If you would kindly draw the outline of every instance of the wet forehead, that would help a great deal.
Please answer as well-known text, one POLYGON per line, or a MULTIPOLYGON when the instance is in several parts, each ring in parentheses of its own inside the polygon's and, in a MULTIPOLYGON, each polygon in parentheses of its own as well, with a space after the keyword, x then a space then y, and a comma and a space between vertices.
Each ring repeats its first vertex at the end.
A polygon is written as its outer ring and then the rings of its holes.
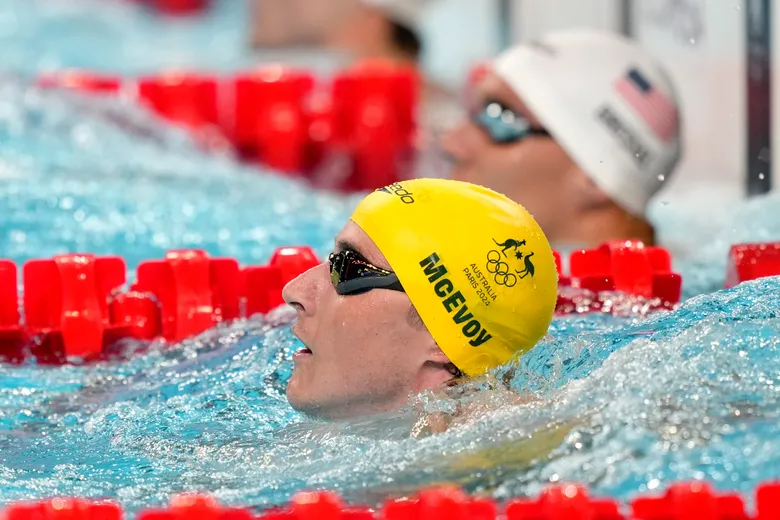
POLYGON ((335 238, 335 251, 350 250, 355 251, 369 262, 375 265, 389 270, 391 268, 387 260, 373 241, 357 224, 350 220, 346 224, 335 238))

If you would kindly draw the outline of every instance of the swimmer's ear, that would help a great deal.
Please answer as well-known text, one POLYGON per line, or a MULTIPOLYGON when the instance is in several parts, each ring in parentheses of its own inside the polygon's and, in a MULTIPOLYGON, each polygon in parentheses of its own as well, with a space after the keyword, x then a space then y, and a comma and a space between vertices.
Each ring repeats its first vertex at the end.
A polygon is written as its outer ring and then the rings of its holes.
POLYGON ((444 369, 451 373, 456 378, 460 377, 463 375, 457 367, 453 364, 442 350, 434 342, 433 346, 429 350, 429 354, 426 363, 429 366, 435 367, 440 369, 444 369))

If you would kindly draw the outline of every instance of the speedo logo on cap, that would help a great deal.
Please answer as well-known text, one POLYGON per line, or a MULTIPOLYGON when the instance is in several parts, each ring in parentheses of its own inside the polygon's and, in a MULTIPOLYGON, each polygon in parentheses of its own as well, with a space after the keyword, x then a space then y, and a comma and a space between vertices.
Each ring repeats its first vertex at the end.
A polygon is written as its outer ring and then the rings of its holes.
POLYGON ((453 322, 460 327, 464 335, 470 339, 469 344, 475 347, 482 345, 493 337, 474 316, 466 304, 466 299, 460 291, 455 289, 453 282, 445 276, 449 272, 435 252, 420 262, 419 267, 423 268, 423 272, 428 278, 429 283, 433 285, 433 290, 437 297, 441 299, 443 306, 450 315, 453 322))
POLYGON ((415 202, 415 200, 412 193, 405 189, 398 181, 394 183, 389 185, 382 188, 376 189, 379 191, 394 195, 399 197, 404 204, 411 204, 415 202))

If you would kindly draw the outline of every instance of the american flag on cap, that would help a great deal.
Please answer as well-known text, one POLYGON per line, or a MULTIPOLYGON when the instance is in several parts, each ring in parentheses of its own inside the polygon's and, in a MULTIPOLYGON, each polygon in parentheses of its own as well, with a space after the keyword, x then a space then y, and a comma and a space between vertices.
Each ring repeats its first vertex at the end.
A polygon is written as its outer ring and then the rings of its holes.
POLYGON ((676 105, 662 92, 653 86, 651 82, 636 68, 632 68, 614 84, 617 92, 622 98, 647 125, 658 138, 664 142, 669 142, 676 133, 678 122, 678 115, 676 105))

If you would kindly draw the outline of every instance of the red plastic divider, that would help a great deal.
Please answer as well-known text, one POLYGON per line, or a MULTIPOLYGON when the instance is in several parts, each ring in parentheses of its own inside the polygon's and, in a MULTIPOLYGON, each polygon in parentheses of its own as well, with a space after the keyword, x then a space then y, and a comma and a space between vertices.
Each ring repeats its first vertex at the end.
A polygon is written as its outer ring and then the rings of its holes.
POLYGON ((141 78, 138 83, 138 94, 141 100, 153 108, 155 112, 169 120, 193 129, 197 129, 210 126, 219 126, 219 82, 215 77, 193 73, 169 73, 161 75, 141 78))
POLYGON ((17 267, 11 260, 0 260, 0 360, 19 362, 24 358, 22 349, 26 340, 26 332, 20 324, 19 301, 17 278, 17 267))
POLYGON ((270 266, 252 266, 244 269, 243 271, 246 302, 246 314, 250 316, 257 313, 266 313, 272 309, 284 303, 282 296, 282 290, 284 286, 282 282, 282 273, 280 267, 270 266))
MULTIPOLYGON (((192 73, 167 73, 127 80, 84 72, 69 71, 42 76, 38 81, 43 86, 79 89, 86 92, 117 92, 133 85, 136 98, 162 117, 190 129, 199 145, 208 149, 224 150, 228 140, 244 159, 257 161, 278 171, 305 176, 313 183, 339 190, 373 190, 404 178, 412 156, 419 82, 414 68, 380 60, 363 62, 338 74, 330 81, 317 80, 311 72, 282 66, 267 66, 231 77, 192 73), (330 166, 334 158, 339 158, 339 173, 330 176, 330 166)), ((198 0, 147 0, 175 10, 177 5, 190 5, 198 0)))
POLYGON ((253 520, 253 515, 249 510, 241 508, 229 508, 221 507, 211 496, 187 494, 176 496, 171 500, 168 509, 150 509, 139 513, 138 520, 188 520, 192 519, 215 520, 253 520))
POLYGON ((692 518, 697 518, 717 520, 748 520, 743 501, 737 494, 728 494, 716 495, 709 484, 702 482, 684 483, 672 485, 662 497, 644 497, 635 499, 632 503, 632 518, 639 520, 682 520, 692 518))
POLYGON ((649 247, 638 241, 609 241, 596 248, 576 251, 570 255, 570 272, 565 281, 573 287, 585 289, 595 292, 608 291, 617 291, 650 299, 656 298, 668 303, 678 303, 681 296, 682 281, 680 275, 671 271, 671 257, 668 251, 660 247, 649 247))
POLYGON ((756 490, 757 520, 777 520, 780 516, 780 480, 777 481, 764 483, 756 490))
POLYGON ((110 292, 125 284, 125 261, 119 257, 96 257, 92 255, 59 255, 50 260, 33 260, 26 262, 23 268, 24 291, 23 295, 26 325, 30 334, 57 335, 65 356, 81 356, 87 358, 98 355, 102 352, 105 331, 111 327, 107 300, 110 292))
POLYGON ((730 288, 744 281, 752 280, 763 277, 780 275, 780 242, 772 243, 755 243, 734 245, 730 248, 726 276, 725 287, 730 288))
POLYGON ((506 520, 513 520, 559 520, 619 520, 623 518, 616 502, 609 500, 595 500, 590 498, 585 488, 572 484, 547 489, 536 499, 511 500, 506 507, 506 520))
MULTIPOLYGON (((121 338, 179 340, 203 332, 218 323, 269 311, 282 303, 282 288, 300 274, 321 264, 315 252, 308 246, 291 246, 276 249, 267 265, 240 268, 235 258, 211 258, 202 250, 172 250, 162 259, 143 262, 138 266, 136 282, 129 292, 120 293, 117 289, 125 284, 125 264, 121 258, 78 254, 56 256, 52 259, 27 261, 23 268, 23 293, 24 323, 20 323, 16 267, 13 262, 0 260, 0 357, 12 361, 24 354, 23 345, 32 344, 32 354, 54 362, 64 362, 70 355, 91 359, 103 354, 109 344, 121 338)), ((621 310, 610 291, 620 291, 643 299, 641 312, 672 308, 680 297, 680 276, 672 271, 669 251, 632 241, 606 243, 597 248, 571 253, 569 277, 562 273, 560 254, 554 253, 561 286, 557 309, 561 313, 621 310), (592 291, 572 297, 567 285, 592 291)), ((734 246, 732 266, 736 269, 742 262, 749 267, 749 275, 771 274, 779 247, 775 244, 734 246)))
MULTIPOLYGON (((121 330, 126 331, 126 336, 141 340, 154 340, 162 335, 161 311, 156 298, 144 293, 133 291, 117 295, 109 304, 111 322, 121 330)), ((121 336, 115 336, 111 340, 120 339, 121 336)))
POLYGON ((164 260, 147 261, 140 263, 137 270, 138 281, 132 286, 135 291, 152 293, 160 303, 162 322, 162 338, 171 341, 179 341, 189 336, 201 333, 222 320, 222 315, 225 310, 219 305, 225 305, 228 314, 238 307, 238 301, 230 301, 233 295, 231 290, 216 296, 212 291, 212 287, 217 286, 219 276, 234 269, 236 279, 238 275, 238 263, 234 260, 222 259, 218 265, 213 267, 212 261, 204 250, 175 250, 168 252, 164 260))
POLYGON ((212 300, 216 322, 233 320, 241 316, 240 300, 244 291, 238 263, 234 258, 212 258, 209 263, 212 300))
POLYGON ((5 512, 5 520, 120 520, 124 517, 124 513, 118 504, 107 502, 103 503, 67 498, 54 498, 46 501, 34 504, 20 504, 10 506, 5 512))
POLYGON ((452 519, 485 520, 492 520, 497 518, 499 508, 495 502, 485 499, 468 497, 461 489, 453 487, 438 487, 422 490, 410 500, 385 502, 382 511, 382 517, 386 520, 448 520, 452 519))
POLYGON ((309 117, 304 109, 307 98, 314 86, 316 79, 309 73, 277 66, 260 68, 252 73, 240 75, 235 79, 234 86, 235 105, 233 128, 227 127, 226 132, 245 155, 254 155, 266 165, 284 172, 301 173, 311 165, 310 153, 309 117))
POLYGON ((0 331, 15 330, 19 328, 19 322, 20 318, 18 297, 17 278, 17 269, 15 264, 9 260, 0 260, 0 331))
POLYGON ((337 76, 333 84, 333 104, 335 116, 334 139, 335 143, 344 143, 353 155, 353 172, 345 187, 355 190, 368 190, 390 184, 404 177, 400 167, 403 152, 411 148, 415 127, 415 110, 419 86, 418 77, 414 69, 379 61, 363 63, 337 76))
MULTIPOLYGON (((715 492, 706 482, 677 482, 662 494, 641 496, 624 505, 613 499, 591 497, 583 486, 565 483, 546 488, 537 497, 511 499, 502 504, 490 498, 470 496, 455 486, 442 486, 423 488, 410 497, 386 500, 376 512, 368 508, 345 505, 337 494, 327 491, 297 493, 286 506, 255 515, 248 509, 237 507, 225 507, 209 496, 188 494, 173 497, 166 508, 145 509, 138 513, 138 520, 437 520, 699 520, 775 520, 780 517, 780 482, 767 482, 756 487, 756 514, 750 516, 746 511, 743 499, 739 494, 715 492)), ((66 498, 57 498, 36 503, 12 504, 1 517, 10 520, 118 520, 124 516, 117 504, 66 498)))
POLYGON ((218 323, 269 311, 283 302, 281 295, 283 285, 319 262, 313 249, 303 246, 277 248, 267 266, 250 266, 240 270, 237 260, 230 258, 211 258, 203 250, 172 250, 162 259, 142 262, 137 268, 137 280, 127 293, 118 291, 125 283, 125 264, 121 258, 78 254, 56 256, 51 259, 30 260, 23 265, 24 290, 23 301, 25 321, 20 325, 16 265, 9 260, 0 260, 0 356, 3 361, 16 362, 31 354, 46 363, 64 363, 73 355, 92 361, 107 353, 106 348, 116 341, 125 338, 177 341, 202 332, 218 323))

